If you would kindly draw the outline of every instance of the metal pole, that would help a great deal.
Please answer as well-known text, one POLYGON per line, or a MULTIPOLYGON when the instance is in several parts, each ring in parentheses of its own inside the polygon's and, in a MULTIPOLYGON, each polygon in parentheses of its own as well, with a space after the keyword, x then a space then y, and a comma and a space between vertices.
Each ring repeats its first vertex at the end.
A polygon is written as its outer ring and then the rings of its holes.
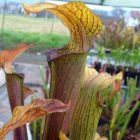
POLYGON ((51 20, 51 27, 50 30, 51 28, 51 33, 53 33, 54 29, 54 17, 52 17, 51 20))
POLYGON ((106 0, 101 0, 100 3, 100 5, 103 5, 105 1, 106 0))
POLYGON ((2 22, 1 33, 1 37, 3 37, 4 27, 5 21, 5 17, 6 5, 7 1, 5 0, 4 1, 4 5, 3 9, 2 22))

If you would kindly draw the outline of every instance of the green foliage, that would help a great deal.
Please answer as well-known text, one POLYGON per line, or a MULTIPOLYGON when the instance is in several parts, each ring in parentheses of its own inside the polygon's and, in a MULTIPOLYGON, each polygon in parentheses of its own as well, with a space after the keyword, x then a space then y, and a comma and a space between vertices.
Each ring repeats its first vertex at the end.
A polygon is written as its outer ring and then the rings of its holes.
POLYGON ((43 74, 44 73, 43 69, 44 68, 40 66, 40 72, 41 78, 43 85, 43 89, 45 92, 47 98, 51 97, 49 95, 50 90, 49 85, 49 84, 46 83, 46 80, 43 74))
POLYGON ((97 49, 97 53, 98 61, 101 60, 105 59, 106 55, 105 53, 105 49, 102 47, 98 47, 97 49))
MULTIPOLYGON (((115 21, 107 25, 105 25, 103 31, 101 35, 96 41, 96 45, 98 48, 98 46, 102 47, 106 49, 110 49, 111 51, 111 55, 106 55, 106 57, 109 64, 111 59, 112 59, 115 61, 115 65, 122 65, 124 64, 130 67, 139 67, 140 57, 140 32, 139 27, 137 30, 136 27, 127 27, 125 23, 124 19, 122 19, 118 21, 115 21)), ((101 51, 99 49, 98 51, 99 55, 101 51)))
POLYGON ((132 68, 136 68, 139 67, 140 57, 140 49, 132 49, 131 51, 127 49, 123 50, 123 48, 120 48, 111 50, 111 53, 110 54, 106 54, 105 52, 105 48, 104 47, 100 47, 98 48, 97 49, 97 57, 98 61, 105 59, 107 59, 108 64, 110 64, 110 63, 112 59, 115 63, 114 64, 115 66, 119 65, 117 66, 121 65, 128 66, 132 68))
POLYGON ((1 41, 0 46, 0 48, 4 49, 7 48, 13 48, 18 44, 23 42, 35 45, 36 47, 35 46, 32 50, 33 52, 46 50, 50 48, 59 48, 64 46, 69 42, 69 38, 70 37, 56 34, 48 34, 50 33, 46 34, 33 33, 25 32, 18 32, 6 30, 5 29, 3 37, 0 41, 1 41))
POLYGON ((128 65, 129 63, 129 66, 134 68, 135 67, 139 65, 140 63, 140 49, 136 50, 137 49, 133 49, 130 53, 129 49, 127 52, 129 53, 124 54, 125 56, 125 61, 128 65))
POLYGON ((116 137, 117 137, 118 140, 122 140, 126 132, 127 128, 128 125, 132 117, 132 116, 136 110, 140 107, 140 103, 138 100, 132 109, 132 103, 136 98, 137 94, 136 89, 137 91, 136 84, 136 80, 132 79, 130 79, 127 91, 127 95, 124 104, 122 101, 123 96, 124 98, 124 94, 120 93, 112 100, 110 104, 108 104, 108 107, 113 109, 112 117, 110 123, 110 131, 109 129, 110 140, 111 140, 116 137))
POLYGON ((111 57, 115 62, 116 65, 119 65, 124 64, 130 67, 134 67, 133 68, 138 66, 140 61, 140 50, 138 49, 139 50, 133 49, 131 51, 127 49, 124 50, 120 48, 121 49, 116 49, 111 51, 111 57))
POLYGON ((45 123, 45 118, 40 118, 42 119, 39 119, 35 121, 31 124, 31 128, 33 139, 34 140, 42 140, 42 135, 45 123))

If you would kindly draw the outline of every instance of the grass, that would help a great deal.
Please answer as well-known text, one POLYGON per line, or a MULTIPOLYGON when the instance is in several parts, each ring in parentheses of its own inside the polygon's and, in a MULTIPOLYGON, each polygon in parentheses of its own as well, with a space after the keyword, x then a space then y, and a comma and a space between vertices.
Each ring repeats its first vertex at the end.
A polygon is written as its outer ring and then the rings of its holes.
MULTIPOLYGON (((27 16, 21 15, 23 16, 15 15, 6 15, 5 17, 5 21, 3 37, 0 36, 0 49, 10 48, 14 47, 18 44, 23 42, 31 44, 33 44, 37 47, 31 50, 35 52, 40 51, 44 51, 48 49, 49 48, 57 48, 65 46, 69 41, 69 33, 67 28, 56 18, 38 18, 31 16, 27 16)), ((0 15, 0 23, 2 23, 2 15, 0 15)), ((1 30, 1 26, 0 24, 0 28, 1 30)))
POLYGON ((41 51, 39 52, 45 51, 50 48, 59 48, 65 46, 69 41, 69 36, 65 36, 57 34, 45 33, 47 34, 37 33, 23 32, 19 32, 15 31, 5 30, 3 36, 4 37, 0 37, 0 48, 2 49, 15 47, 16 45, 24 42, 25 43, 32 44, 36 46, 31 50, 34 52, 41 51))
MULTIPOLYGON (((22 16, 16 15, 6 15, 5 18, 5 23, 4 28, 7 30, 11 30, 23 32, 29 32, 50 33, 66 35, 69 35, 68 29, 63 25, 61 21, 56 18, 46 18, 48 17, 42 18, 37 18, 32 16, 28 16, 20 15, 22 16)), ((2 19, 2 15, 0 15, 0 29, 1 27, 2 19)))

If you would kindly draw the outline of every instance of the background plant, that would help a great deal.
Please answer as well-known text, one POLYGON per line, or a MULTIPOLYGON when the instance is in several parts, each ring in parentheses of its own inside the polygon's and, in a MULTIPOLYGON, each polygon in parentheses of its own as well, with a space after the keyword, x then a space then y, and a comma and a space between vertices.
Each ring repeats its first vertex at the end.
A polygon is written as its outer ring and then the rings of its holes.
POLYGON ((140 130, 139 126, 137 125, 136 124, 140 114, 138 116, 134 116, 134 113, 139 110, 140 105, 140 101, 138 97, 140 89, 139 90, 136 86, 136 80, 132 79, 130 79, 128 83, 128 89, 123 90, 116 95, 111 102, 107 104, 107 109, 106 107, 104 114, 105 112, 107 113, 112 112, 112 116, 110 117, 109 118, 109 125, 110 125, 108 129, 107 130, 109 133, 109 139, 112 140, 114 139, 121 140, 125 138, 126 138, 127 133, 132 133, 130 134, 136 133, 140 130), (131 123, 131 122, 133 119, 137 119, 135 122, 131 123))
MULTIPOLYGON (((115 65, 128 66, 132 68, 139 68, 139 63, 140 59, 139 54, 140 50, 140 32, 139 28, 135 27, 127 27, 123 18, 118 21, 114 21, 108 25, 105 25, 103 29, 103 31, 100 36, 96 41, 96 46, 100 47, 99 46, 110 50, 110 54, 106 55, 107 61, 110 65, 110 61, 113 60, 115 65)), ((99 49, 98 51, 100 51, 99 49)))
POLYGON ((103 29, 103 33, 102 31, 101 35, 99 39, 97 39, 97 43, 101 46, 102 46, 108 49, 119 49, 119 48, 132 50, 133 49, 138 49, 140 45, 140 30, 136 30, 135 28, 131 27, 127 27, 123 18, 118 21, 114 21, 108 25, 105 25, 103 29))

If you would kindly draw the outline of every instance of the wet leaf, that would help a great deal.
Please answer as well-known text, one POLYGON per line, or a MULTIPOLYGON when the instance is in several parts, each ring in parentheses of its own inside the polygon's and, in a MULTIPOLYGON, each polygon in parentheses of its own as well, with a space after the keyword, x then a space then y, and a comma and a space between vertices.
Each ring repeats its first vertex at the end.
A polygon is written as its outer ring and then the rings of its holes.
POLYGON ((31 102, 33 103, 25 106, 18 106, 14 109, 12 118, 8 123, 4 125, 4 127, 0 129, 0 138, 1 140, 4 139, 4 138, 8 132, 13 130, 27 123, 29 123, 39 118, 51 113, 58 112, 64 112, 68 110, 68 105, 63 104, 63 103, 58 100, 50 99, 38 99, 31 102))
POLYGON ((71 41, 68 46, 62 49, 62 53, 66 52, 73 53, 84 53, 88 51, 91 46, 90 44, 92 39, 102 30, 102 23, 101 19, 90 10, 84 3, 80 2, 71 2, 61 5, 52 5, 49 3, 41 3, 30 5, 23 5, 24 8, 26 13, 34 13, 36 14, 43 11, 48 11, 52 13, 61 19, 66 26, 68 27, 71 34, 71 41))
POLYGON ((9 50, 5 50, 0 52, 0 67, 3 67, 6 73, 12 73, 12 64, 15 59, 25 51, 29 48, 29 45, 25 44, 20 44, 20 45, 15 48, 16 49, 9 50))

